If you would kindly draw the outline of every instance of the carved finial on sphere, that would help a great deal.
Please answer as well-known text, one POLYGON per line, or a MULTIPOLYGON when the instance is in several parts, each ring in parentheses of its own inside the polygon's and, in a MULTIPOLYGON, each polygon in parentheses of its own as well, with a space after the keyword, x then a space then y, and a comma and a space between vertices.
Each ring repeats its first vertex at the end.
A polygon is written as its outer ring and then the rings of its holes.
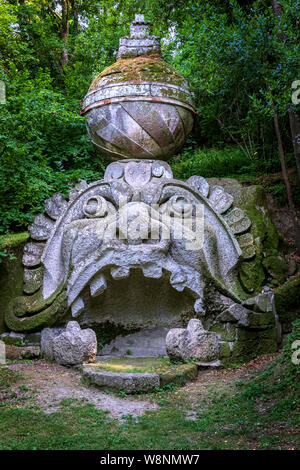
POLYGON ((87 129, 92 142, 98 150, 114 159, 131 158, 139 158, 168 160, 171 156, 180 150, 192 128, 195 110, 192 95, 185 80, 173 67, 162 60, 160 45, 160 38, 150 35, 150 23, 145 23, 144 15, 137 14, 130 28, 130 37, 124 37, 120 39, 120 43, 117 62, 107 68, 94 79, 82 103, 82 114, 87 115, 87 129))

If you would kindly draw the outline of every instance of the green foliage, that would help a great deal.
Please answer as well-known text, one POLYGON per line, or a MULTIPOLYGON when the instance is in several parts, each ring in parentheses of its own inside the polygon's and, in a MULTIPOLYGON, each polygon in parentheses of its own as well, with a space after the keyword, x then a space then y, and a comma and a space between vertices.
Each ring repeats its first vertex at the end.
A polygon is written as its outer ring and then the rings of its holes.
POLYGON ((193 175, 198 174, 206 178, 215 177, 225 177, 253 172, 253 168, 249 160, 238 147, 226 147, 223 149, 214 148, 206 149, 187 147, 181 154, 172 158, 170 162, 175 177, 186 179, 193 175))
POLYGON ((282 363, 285 364, 284 373, 284 378, 288 386, 296 388, 297 387, 299 391, 300 383, 300 353, 296 353, 300 350, 300 320, 299 318, 292 324, 293 327, 292 332, 288 336, 288 340, 287 344, 283 347, 283 354, 282 363))
POLYGON ((146 12, 146 19, 154 23, 154 33, 165 37, 163 44, 163 57, 187 77, 194 92, 199 118, 192 141, 172 164, 177 177, 201 172, 204 176, 224 176, 279 171, 272 119, 273 111, 279 116, 285 147, 291 154, 290 165, 294 164, 287 111, 295 108, 291 101, 291 84, 296 79, 299 68, 299 30, 297 16, 298 1, 282 0, 283 13, 280 19, 275 16, 268 1, 259 2, 184 0, 168 3, 161 0, 90 0, 75 2, 68 0, 67 35, 62 37, 64 24, 61 12, 62 1, 34 0, 3 0, 0 6, 0 79, 6 83, 7 103, 0 106, 0 233, 23 230, 43 208, 43 201, 57 190, 66 196, 70 187, 79 179, 95 180, 101 177, 107 161, 100 155, 96 155, 87 137, 84 120, 79 114, 80 104, 93 78, 104 68, 116 60, 119 37, 126 35, 135 13, 146 12), (203 145, 213 148, 209 151, 203 150, 203 145), (62 62, 63 51, 68 59, 62 62))
POLYGON ((266 163, 275 149, 274 145, 272 116, 274 112, 281 116, 284 124, 287 111, 293 107, 291 100, 291 85, 299 68, 299 30, 296 26, 297 16, 297 2, 281 1, 284 13, 280 19, 275 16, 271 6, 264 6, 262 2, 254 2, 249 9, 233 0, 227 9, 222 1, 217 7, 214 3, 199 0, 187 3, 185 19, 178 26, 177 35, 169 47, 176 48, 177 53, 174 57, 174 62, 188 78, 196 96, 203 136, 215 143, 227 137, 238 145, 250 160, 257 151, 266 163))
MULTIPOLYGON (((189 387, 180 389, 171 383, 151 394, 151 399, 156 401, 159 407, 137 418, 125 413, 121 422, 111 418, 107 413, 97 409, 91 404, 70 398, 62 401, 58 412, 44 413, 34 401, 26 404, 25 398, 30 394, 30 383, 22 377, 15 377, 16 373, 0 367, 0 391, 10 388, 11 384, 18 380, 22 393, 19 398, 6 392, 0 411, 0 449, 7 449, 124 449, 192 450, 197 449, 289 449, 297 446, 298 437, 297 426, 299 419, 296 412, 297 398, 292 388, 281 386, 281 369, 277 368, 277 361, 258 373, 246 364, 238 371, 216 371, 202 375, 201 380, 189 387), (243 381, 238 383, 234 377, 243 377, 243 381)), ((126 393, 120 392, 119 397, 127 399, 126 393)))

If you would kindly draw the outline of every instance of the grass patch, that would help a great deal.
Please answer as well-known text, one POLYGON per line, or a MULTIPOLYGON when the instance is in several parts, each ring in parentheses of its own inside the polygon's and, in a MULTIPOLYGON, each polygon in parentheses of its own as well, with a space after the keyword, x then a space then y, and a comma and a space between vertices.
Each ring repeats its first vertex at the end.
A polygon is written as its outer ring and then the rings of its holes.
POLYGON ((173 372, 185 369, 189 364, 173 363, 167 358, 138 357, 114 357, 110 358, 97 359, 97 362, 88 366, 95 369, 113 372, 142 373, 150 372, 159 374, 162 373, 173 372))
POLYGON ((223 149, 205 148, 186 149, 180 154, 172 158, 169 162, 173 171, 175 178, 186 179, 193 175, 200 175, 206 178, 215 177, 227 177, 241 175, 245 176, 245 173, 253 173, 251 160, 237 147, 227 147, 223 149))
POLYGON ((20 373, 13 371, 9 369, 5 366, 0 366, 0 391, 10 388, 11 385, 19 381, 22 377, 20 373))
POLYGON ((99 449, 103 450, 134 449, 182 450, 205 449, 279 449, 296 448, 298 436, 297 427, 299 420, 297 412, 296 382, 286 387, 284 364, 277 360, 262 373, 248 380, 227 383, 220 377, 211 383, 205 382, 205 378, 190 388, 161 390, 151 396, 158 401, 160 408, 156 411, 150 411, 138 419, 130 415, 126 415, 121 423, 110 418, 107 413, 97 410, 94 406, 73 400, 65 400, 58 412, 48 414, 23 408, 12 409, 0 408, 0 449, 99 449), (188 416, 193 413, 192 419, 188 416))
MULTIPOLYGON (((299 337, 299 321, 294 323, 294 329, 282 354, 266 367, 265 362, 253 369, 253 364, 245 365, 239 369, 205 372, 197 382, 180 389, 169 386, 150 395, 160 406, 158 410, 148 411, 140 419, 127 414, 122 422, 111 419, 107 413, 97 410, 94 406, 71 399, 63 402, 60 411, 50 414, 22 407, 17 408, 9 405, 0 408, 0 449, 34 449, 51 450, 58 449, 112 450, 151 449, 155 450, 234 449, 296 449, 299 445, 299 365, 294 364, 291 360, 294 349, 292 345, 299 337)), ((4 368, 0 368, 1 383, 11 383, 16 377, 4 368)))

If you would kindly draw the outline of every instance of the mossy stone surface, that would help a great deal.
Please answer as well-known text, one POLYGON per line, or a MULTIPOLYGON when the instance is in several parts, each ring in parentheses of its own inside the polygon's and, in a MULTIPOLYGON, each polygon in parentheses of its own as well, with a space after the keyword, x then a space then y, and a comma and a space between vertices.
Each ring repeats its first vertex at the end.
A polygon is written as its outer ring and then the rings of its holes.
POLYGON ((300 277, 293 280, 289 280, 283 285, 275 289, 274 293, 275 295, 275 303, 277 312, 282 328, 283 333, 289 333, 292 328, 292 322, 300 317, 300 277))
POLYGON ((0 237, 0 250, 6 250, 5 252, 8 256, 1 257, 0 270, 0 296, 1 300, 0 311, 0 333, 6 331, 6 326, 4 320, 5 312, 11 299, 16 297, 22 295, 23 285, 23 270, 22 259, 24 246, 29 237, 28 231, 18 234, 7 235, 0 237), (12 254, 14 259, 9 259, 12 254))
POLYGON ((103 371, 117 373, 131 373, 136 374, 153 373, 158 375, 160 380, 160 387, 163 387, 169 384, 183 385, 189 381, 195 380, 197 376, 197 365, 193 363, 171 363, 168 358, 160 357, 156 358, 148 357, 116 357, 102 358, 98 356, 94 364, 89 364, 88 367, 94 371, 103 371))
POLYGON ((220 344, 220 357, 222 360, 230 357, 231 356, 231 352, 230 345, 229 346, 228 342, 225 342, 220 344))
POLYGON ((253 337, 246 340, 241 341, 236 341, 233 346, 232 355, 232 359, 238 358, 242 360, 248 360, 257 356, 264 354, 272 353, 277 351, 278 349, 276 338, 267 339, 260 336, 258 333, 255 337, 253 334, 253 337))
POLYGON ((256 253, 254 259, 248 260, 244 260, 241 264, 239 270, 239 278, 242 288, 250 295, 258 294, 263 286, 268 280, 283 281, 287 275, 288 266, 282 254, 286 249, 282 236, 276 228, 271 219, 268 209, 265 190, 261 185, 243 186, 237 180, 229 178, 211 178, 207 180, 210 185, 220 185, 234 198, 233 205, 242 209, 252 222, 250 232, 252 234, 256 253))
POLYGON ((228 322, 226 323, 218 323, 212 326, 209 331, 217 333, 222 341, 234 341, 236 338, 236 327, 230 323, 228 322))
POLYGON ((162 60, 159 56, 145 56, 118 60, 117 62, 103 70, 93 81, 88 91, 92 91, 102 84, 102 80, 105 79, 105 84, 109 85, 123 82, 132 81, 161 82, 184 87, 185 85, 185 80, 173 67, 162 60))
POLYGON ((278 281, 280 283, 284 282, 286 279, 288 275, 288 264, 284 258, 283 256, 277 255, 271 255, 263 259, 262 263, 265 269, 270 273, 272 277, 278 281))

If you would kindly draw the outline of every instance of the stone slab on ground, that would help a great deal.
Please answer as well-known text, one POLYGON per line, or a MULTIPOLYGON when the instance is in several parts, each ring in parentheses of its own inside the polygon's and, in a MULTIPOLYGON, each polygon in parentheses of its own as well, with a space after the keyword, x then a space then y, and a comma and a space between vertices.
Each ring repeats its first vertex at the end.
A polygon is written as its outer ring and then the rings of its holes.
POLYGON ((83 366, 83 377, 93 384, 101 388, 106 388, 110 390, 121 390, 128 394, 132 394, 140 392, 150 392, 160 385, 160 378, 158 374, 154 373, 132 373, 110 372, 93 370, 90 366, 83 366))
POLYGON ((83 376, 86 381, 103 389, 122 391, 128 394, 153 392, 158 387, 163 387, 169 384, 174 384, 183 385, 187 382, 196 379, 197 375, 197 365, 193 363, 172 364, 167 358, 137 357, 107 357, 98 356, 96 362, 92 364, 82 366, 82 370, 83 376))

